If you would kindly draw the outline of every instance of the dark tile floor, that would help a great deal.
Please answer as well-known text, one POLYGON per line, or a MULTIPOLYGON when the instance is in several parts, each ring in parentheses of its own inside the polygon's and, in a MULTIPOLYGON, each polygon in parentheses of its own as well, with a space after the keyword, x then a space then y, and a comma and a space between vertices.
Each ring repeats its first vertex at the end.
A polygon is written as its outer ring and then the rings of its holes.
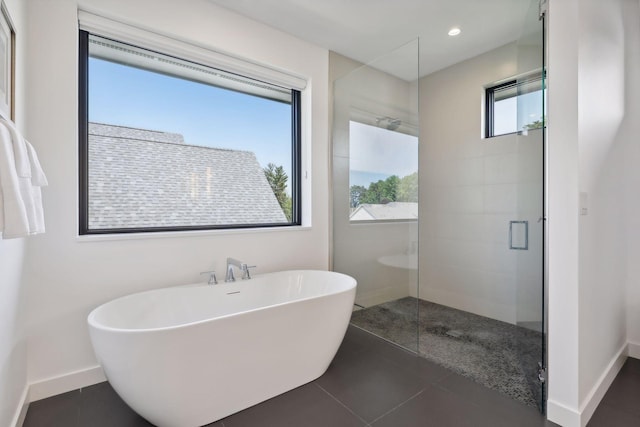
POLYGON ((541 332, 412 297, 404 297, 356 311, 352 314, 351 323, 365 330, 415 352, 426 359, 531 406, 537 408, 542 400, 542 388, 538 378, 537 366, 542 354, 543 336, 541 332))
MULTIPOLYGON (((497 392, 483 387, 467 378, 447 370, 423 358, 418 357, 351 325, 339 351, 326 373, 315 381, 209 425, 211 427, 325 427, 360 426, 389 427, 429 426, 446 427, 483 426, 500 427, 553 426, 535 409, 515 401, 497 392)), ((150 425, 126 406, 106 382, 35 402, 30 405, 24 427, 134 427, 150 425)), ((623 384, 618 394, 622 395, 631 386, 623 384)), ((611 403, 622 404, 618 396, 614 395, 611 403)), ((629 400, 638 393, 624 398, 629 400)))
POLYGON ((625 364, 605 395, 595 412, 587 426, 590 427, 623 427, 640 426, 640 359, 628 358, 625 364))

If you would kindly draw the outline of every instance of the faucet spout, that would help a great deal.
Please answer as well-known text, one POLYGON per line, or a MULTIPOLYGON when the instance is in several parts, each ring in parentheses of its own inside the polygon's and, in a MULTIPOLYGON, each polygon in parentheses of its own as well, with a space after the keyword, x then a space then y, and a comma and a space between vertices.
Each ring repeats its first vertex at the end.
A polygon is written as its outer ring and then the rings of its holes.
POLYGON ((225 282, 234 282, 235 280, 234 267, 238 268, 242 273, 242 280, 251 279, 249 269, 256 266, 250 266, 236 259, 232 258, 227 258, 226 274, 225 278, 225 282))
POLYGON ((236 259, 228 257, 227 260, 225 282, 231 282, 235 281, 235 277, 233 268, 236 267, 244 272, 246 269, 246 264, 236 259))

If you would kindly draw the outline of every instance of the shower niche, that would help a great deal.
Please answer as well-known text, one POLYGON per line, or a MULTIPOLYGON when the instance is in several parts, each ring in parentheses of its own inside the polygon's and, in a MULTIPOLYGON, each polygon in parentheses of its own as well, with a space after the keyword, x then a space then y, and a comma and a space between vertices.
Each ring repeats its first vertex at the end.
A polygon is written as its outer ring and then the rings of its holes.
POLYGON ((536 1, 525 0, 511 37, 476 51, 468 50, 463 58, 443 66, 432 52, 432 41, 413 40, 365 65, 331 52, 330 61, 333 84, 332 166, 333 176, 333 270, 353 276, 359 282, 351 324, 526 404, 544 411, 545 321, 544 312, 544 187, 545 104, 544 27, 536 1), (487 133, 494 127, 511 131, 487 133), (493 99, 494 86, 502 89, 493 99))

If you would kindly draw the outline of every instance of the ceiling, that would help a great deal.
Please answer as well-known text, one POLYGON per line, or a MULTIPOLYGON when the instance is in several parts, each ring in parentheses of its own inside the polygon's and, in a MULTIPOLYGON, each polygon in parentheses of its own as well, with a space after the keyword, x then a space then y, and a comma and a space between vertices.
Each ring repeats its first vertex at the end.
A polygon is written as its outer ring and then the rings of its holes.
POLYGON ((417 48, 416 38, 419 38, 420 63, 420 77, 516 40, 522 36, 525 18, 529 14, 537 14, 537 0, 209 0, 216 4, 310 42, 364 63, 380 58, 405 45, 404 55, 412 51, 412 64, 409 68, 385 70, 412 81, 416 74, 415 52, 417 48), (446 34, 453 27, 459 27, 463 32, 454 38, 446 34))

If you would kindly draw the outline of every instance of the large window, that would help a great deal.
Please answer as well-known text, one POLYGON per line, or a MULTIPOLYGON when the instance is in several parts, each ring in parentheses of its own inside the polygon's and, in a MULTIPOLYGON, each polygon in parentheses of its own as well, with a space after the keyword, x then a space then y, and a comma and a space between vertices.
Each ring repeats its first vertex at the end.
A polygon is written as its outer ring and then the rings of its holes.
POLYGON ((491 137, 537 129, 544 126, 543 98, 544 94, 542 72, 537 72, 499 84, 486 87, 486 114, 485 137, 491 137))
POLYGON ((188 61, 80 31, 80 234, 88 234, 300 225, 300 91, 188 61))
POLYGON ((382 117, 376 120, 378 127, 353 121, 349 124, 349 151, 350 167, 349 176, 350 198, 350 221, 397 221, 416 220, 418 216, 418 137, 396 131, 402 123, 398 118, 382 117))

